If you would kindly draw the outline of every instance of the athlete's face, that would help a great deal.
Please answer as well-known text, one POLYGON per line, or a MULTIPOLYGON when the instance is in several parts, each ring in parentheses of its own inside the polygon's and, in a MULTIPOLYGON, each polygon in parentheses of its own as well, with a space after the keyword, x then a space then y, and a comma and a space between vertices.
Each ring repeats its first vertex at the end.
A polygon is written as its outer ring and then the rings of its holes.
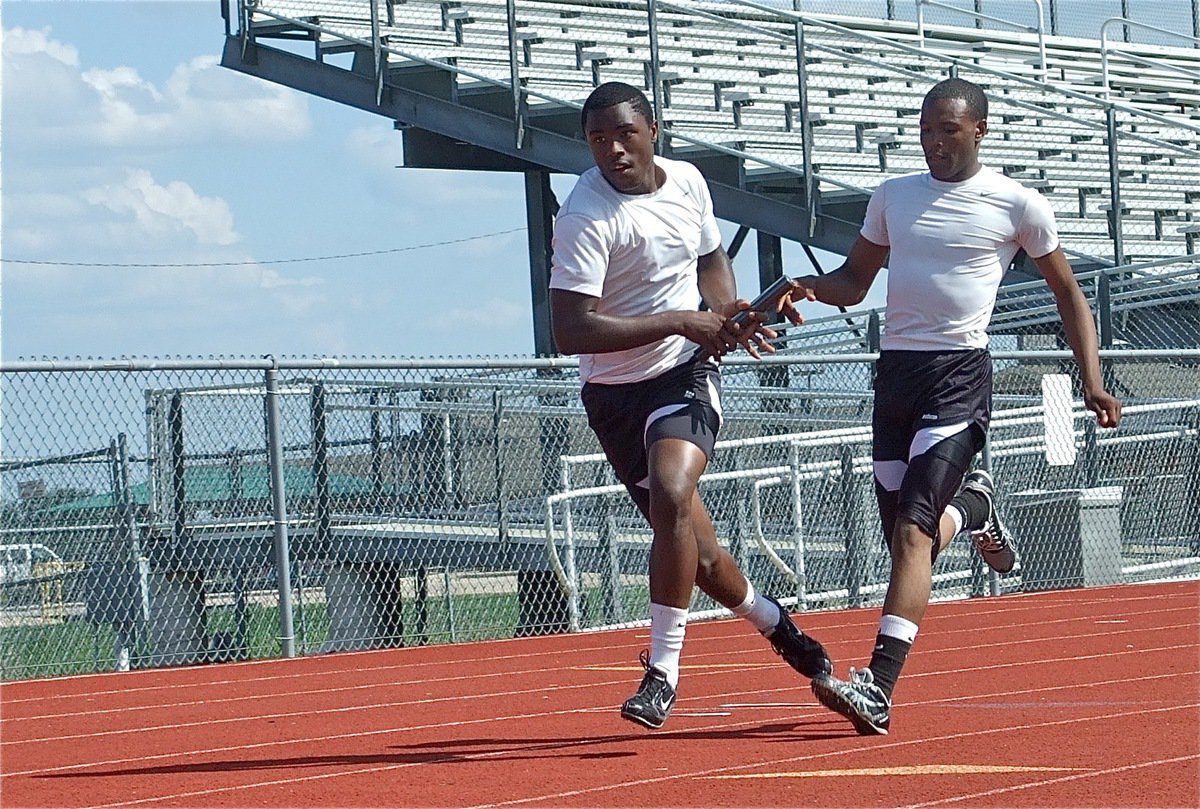
POLYGON ((933 177, 941 181, 954 182, 964 180, 972 176, 979 170, 978 153, 980 143, 987 130, 987 119, 976 119, 969 113, 966 101, 956 98, 926 99, 922 107, 920 119, 921 144, 927 164, 933 177))
POLYGON ((595 162, 605 179, 617 190, 627 194, 645 194, 657 190, 660 184, 656 174, 654 159, 654 146, 658 133, 657 123, 649 121, 627 101, 612 106, 590 111, 587 117, 585 134, 595 162))

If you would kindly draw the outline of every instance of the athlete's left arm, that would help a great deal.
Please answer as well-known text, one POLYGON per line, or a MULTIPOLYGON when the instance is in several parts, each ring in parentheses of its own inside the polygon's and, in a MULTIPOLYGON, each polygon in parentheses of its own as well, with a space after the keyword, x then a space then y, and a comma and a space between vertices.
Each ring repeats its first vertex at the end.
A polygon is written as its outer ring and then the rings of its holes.
POLYGON ((729 319, 740 310, 749 308, 749 302, 737 296, 736 281, 730 259, 723 247, 719 246, 714 251, 698 257, 697 266, 698 285, 703 300, 711 311, 721 314, 726 320, 723 332, 731 349, 740 343, 756 359, 760 357, 759 349, 773 354, 776 348, 766 341, 776 337, 777 333, 763 323, 763 314, 751 311, 746 327, 740 327, 729 319))
POLYGON ((1085 404, 1096 415, 1097 423, 1102 427, 1117 427, 1121 413, 1121 402, 1104 388, 1100 367, 1097 335, 1092 313, 1084 295, 1061 248, 1057 247, 1051 253, 1033 260, 1054 295, 1058 311, 1064 326, 1066 339, 1072 350, 1080 370, 1085 404))

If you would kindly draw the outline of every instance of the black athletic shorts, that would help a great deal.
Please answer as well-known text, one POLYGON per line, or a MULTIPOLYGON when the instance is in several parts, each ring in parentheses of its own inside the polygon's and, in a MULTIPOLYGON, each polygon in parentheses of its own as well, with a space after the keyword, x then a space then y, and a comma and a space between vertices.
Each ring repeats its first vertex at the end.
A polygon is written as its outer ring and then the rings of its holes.
POLYGON ((718 366, 708 359, 689 361, 650 380, 619 384, 586 383, 581 390, 581 397, 589 422, 616 474, 645 515, 649 518, 648 449, 659 438, 679 438, 695 444, 711 459, 721 419, 721 380, 718 366))
POLYGON ((991 415, 992 367, 990 354, 984 349, 943 352, 882 351, 876 369, 873 421, 873 457, 876 487, 886 539, 890 542, 896 517, 906 517, 936 538, 939 517, 957 490, 974 454, 982 448, 991 415))

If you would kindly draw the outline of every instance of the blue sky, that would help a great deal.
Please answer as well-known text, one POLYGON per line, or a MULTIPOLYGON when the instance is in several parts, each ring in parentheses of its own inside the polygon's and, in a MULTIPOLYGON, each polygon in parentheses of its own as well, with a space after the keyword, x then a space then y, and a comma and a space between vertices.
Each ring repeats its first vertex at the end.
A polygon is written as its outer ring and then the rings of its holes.
MULTIPOLYGON (((403 169, 401 138, 389 120, 245 76, 218 66, 224 33, 218 0, 137 2, 5 0, 0 7, 3 22, 2 195, 1 355, 5 357, 345 355, 448 356, 530 354, 533 347, 521 175, 403 169), (188 264, 231 261, 232 266, 138 268, 15 263, 9 260, 92 264, 188 264), (281 260, 384 250, 402 252, 333 261, 276 262, 281 260)), ((752 238, 735 263, 742 294, 751 298, 758 285, 752 238)), ((810 271, 798 248, 785 248, 785 270, 795 275, 810 271)), ((562 200, 575 178, 559 175, 552 183, 562 200)), ((727 243, 736 228, 724 225, 727 243)))

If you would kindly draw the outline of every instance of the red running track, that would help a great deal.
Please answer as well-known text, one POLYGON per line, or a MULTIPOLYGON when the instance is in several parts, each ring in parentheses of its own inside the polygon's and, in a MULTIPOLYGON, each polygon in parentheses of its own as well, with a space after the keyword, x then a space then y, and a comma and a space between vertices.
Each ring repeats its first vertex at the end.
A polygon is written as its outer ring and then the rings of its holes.
MULTIPOLYGON (((731 619, 690 626, 678 704, 664 730, 648 731, 620 720, 615 709, 641 679, 636 653, 648 644, 644 629, 9 683, 0 688, 0 801, 4 806, 533 807, 765 806, 1196 807, 1200 799, 1200 582, 1191 581, 999 597, 931 605, 896 695, 890 736, 858 738, 848 722, 817 705, 808 688, 745 623, 731 619)), ((879 612, 868 609, 802 615, 799 622, 827 645, 841 676, 868 656, 879 612)))

